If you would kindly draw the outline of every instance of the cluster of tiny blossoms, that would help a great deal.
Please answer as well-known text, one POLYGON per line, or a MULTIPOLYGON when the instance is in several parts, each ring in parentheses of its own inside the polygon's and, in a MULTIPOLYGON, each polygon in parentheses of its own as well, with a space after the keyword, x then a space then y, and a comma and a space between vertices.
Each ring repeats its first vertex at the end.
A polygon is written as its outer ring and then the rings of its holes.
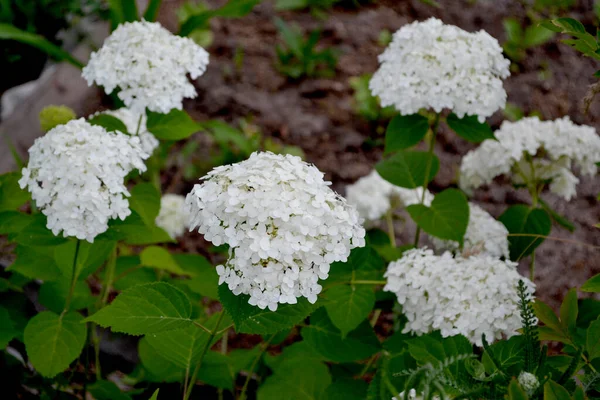
POLYGON ((119 132, 107 132, 104 128, 87 123, 84 119, 77 119, 56 127, 43 136, 37 139, 29 150, 30 157, 28 166, 22 170, 22 177, 19 183, 22 189, 27 187, 37 205, 47 217, 47 226, 56 236, 62 231, 64 236, 71 236, 92 242, 97 235, 107 230, 109 219, 118 218, 124 219, 130 212, 128 200, 129 193, 124 184, 124 177, 134 169, 145 171, 144 161, 149 155, 143 151, 138 137, 126 135, 119 132))
MULTIPOLYGON (((367 221, 367 224, 373 224, 383 217, 390 210, 415 204, 420 203, 423 192, 423 188, 409 189, 398 187, 385 180, 378 174, 375 169, 368 175, 361 178, 346 188, 346 197, 349 203, 356 207, 361 217, 367 221)), ((424 201, 424 205, 430 205, 433 198, 432 194, 426 190, 424 201)))
POLYGON ((95 83, 103 87, 108 94, 119 88, 118 96, 135 113, 144 113, 146 108, 154 112, 167 113, 172 109, 182 109, 182 98, 194 98, 197 94, 195 88, 188 80, 187 75, 194 79, 203 74, 209 61, 209 54, 191 39, 173 35, 159 24, 143 21, 123 23, 107 38, 99 51, 92 53, 89 63, 83 70, 83 76, 90 86, 95 83))
POLYGON ((137 135, 139 136, 142 148, 145 152, 151 155, 159 145, 158 139, 151 133, 147 131, 146 122, 147 118, 145 114, 136 113, 127 108, 123 107, 115 110, 107 110, 98 114, 106 114, 117 118, 123 122, 127 130, 125 133, 132 135, 137 135))
POLYGON ((408 321, 403 331, 421 335, 438 329, 444 337, 462 334, 478 347, 482 345, 482 334, 490 342, 503 337, 515 335, 522 326, 517 302, 518 298, 516 290, 519 280, 523 280, 533 295, 534 284, 527 279, 520 276, 516 269, 516 263, 505 261, 483 254, 466 258, 454 257, 448 252, 440 256, 434 255, 433 251, 425 248, 406 251, 402 258, 390 264, 385 275, 388 281, 383 290, 395 293, 408 321))
MULTIPOLYGON (((464 238, 462 253, 463 257, 479 254, 485 254, 497 258, 509 258, 508 231, 505 226, 480 207, 473 203, 469 203, 470 212, 469 215, 469 221, 464 238)), ((434 237, 430 238, 434 247, 437 251, 443 251, 448 250, 454 252, 459 249, 459 243, 453 241, 443 240, 434 237)))
POLYGON ((576 193, 576 186, 579 180, 571 171, 571 167, 578 167, 581 173, 587 175, 595 175, 597 171, 596 163, 600 161, 600 138, 593 127, 576 125, 567 117, 552 121, 540 121, 536 116, 513 122, 505 121, 495 135, 498 140, 486 140, 476 149, 466 154, 461 163, 460 186, 465 192, 470 192, 482 185, 490 183, 496 177, 500 175, 512 174, 513 182, 519 184, 529 181, 536 183, 550 181, 549 190, 569 201, 576 193))
POLYGON ((182 235, 188 227, 188 215, 185 208, 185 197, 177 194, 164 194, 161 199, 160 211, 156 219, 156 225, 165 230, 169 235, 173 239, 182 235))
POLYGON ((423 22, 414 22, 403 27, 394 34, 392 42, 379 58, 381 65, 370 81, 370 88, 373 95, 379 96, 382 106, 393 106, 403 115, 413 114, 424 108, 440 112, 444 109, 449 109, 461 117, 465 115, 477 115, 481 121, 505 106, 507 96, 501 80, 510 75, 509 70, 510 62, 503 57, 502 50, 497 40, 484 31, 469 33, 455 26, 443 24, 439 19, 431 18, 423 22))
POLYGON ((186 202, 190 216, 190 229, 195 228, 216 246, 226 243, 230 246, 230 257, 226 264, 217 267, 221 284, 226 283, 233 294, 250 294, 250 304, 275 310, 280 303, 296 304, 297 298, 305 297, 314 304, 322 288, 317 281, 327 278, 331 262, 346 261, 352 248, 364 246, 365 229, 361 227, 357 211, 328 187, 330 183, 323 180, 323 175, 317 168, 302 161, 299 157, 262 152, 252 154, 249 159, 239 163, 216 168, 203 178, 205 182, 196 185, 187 197, 186 202))

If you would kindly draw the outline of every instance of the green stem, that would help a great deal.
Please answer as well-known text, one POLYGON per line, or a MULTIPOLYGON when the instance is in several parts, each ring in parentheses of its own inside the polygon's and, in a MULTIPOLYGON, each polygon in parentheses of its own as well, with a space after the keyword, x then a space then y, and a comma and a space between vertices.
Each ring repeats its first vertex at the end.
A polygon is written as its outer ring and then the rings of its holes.
POLYGON ((256 367, 261 358, 268 348, 271 341, 273 340, 277 333, 274 333, 268 340, 262 344, 262 349, 254 360, 247 375, 240 395, 239 400, 245 400, 249 383, 256 367))
POLYGON ((218 328, 222 320, 224 315, 224 311, 221 311, 215 325, 203 350, 201 354, 198 362, 190 380, 184 392, 183 400, 188 400, 195 385, 195 382, 197 378, 197 375, 201 367, 203 359, 206 354, 211 346, 212 341, 218 331, 218 328))
MULTIPOLYGON (((431 133, 428 150, 428 157, 423 186, 423 190, 420 201, 421 206, 425 200, 425 196, 427 188, 429 181, 429 177, 431 170, 433 160, 434 150, 437 133, 439 127, 440 115, 436 114, 434 121, 431 127, 431 133)), ((420 236, 421 228, 417 225, 414 242, 414 246, 418 247, 420 236)))
POLYGON ((393 221, 393 217, 392 210, 391 208, 387 211, 386 215, 386 219, 388 232, 388 236, 390 241, 390 245, 395 248, 396 247, 395 232, 393 221))
POLYGON ((64 315, 68 311, 74 292, 75 287, 77 280, 77 260, 81 242, 79 239, 77 239, 72 268, 71 282, 67 298, 66 299, 64 308, 62 314, 64 315))
POLYGON ((98 381, 102 379, 100 359, 100 339, 97 331, 97 327, 95 323, 91 323, 90 325, 92 340, 94 346, 95 362, 95 370, 96 380, 98 381))

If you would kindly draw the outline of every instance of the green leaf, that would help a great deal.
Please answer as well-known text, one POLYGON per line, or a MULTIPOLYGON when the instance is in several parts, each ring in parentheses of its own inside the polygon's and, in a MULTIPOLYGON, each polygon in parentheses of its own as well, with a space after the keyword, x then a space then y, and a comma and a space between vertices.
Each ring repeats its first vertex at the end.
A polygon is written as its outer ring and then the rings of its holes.
POLYGON ((147 130, 155 135, 159 139, 174 141, 181 140, 187 138, 201 129, 201 125, 194 121, 185 111, 174 109, 167 114, 163 114, 147 111, 147 130))
POLYGON ((116 384, 111 381, 103 380, 99 380, 88 386, 87 389, 92 395, 96 400, 131 400, 132 398, 127 394, 122 392, 120 388, 116 384))
POLYGON ((21 178, 21 173, 17 172, 11 172, 0 175, 0 211, 15 210, 19 208, 31 199, 29 192, 21 188, 18 182, 21 178))
POLYGON ((16 337, 19 333, 14 324, 7 309, 1 306, 0 307, 0 350, 4 350, 11 340, 16 337))
POLYGON ((81 353, 87 336, 87 326, 82 323, 83 317, 79 314, 74 312, 58 315, 49 311, 45 311, 38 314, 30 320, 25 329, 24 340, 28 357, 33 366, 42 376, 50 378, 65 370, 81 353))
POLYGON ((517 375, 524 367, 524 363, 525 341, 523 336, 514 336, 507 340, 498 341, 485 350, 482 358, 482 362, 488 375, 496 374, 501 372, 507 374, 517 375))
POLYGON ((117 26, 125 22, 129 22, 136 21, 138 18, 137 8, 135 0, 108 0, 110 12, 111 30, 117 29, 117 26))
POLYGON ((256 144, 241 131, 222 121, 214 120, 205 122, 201 125, 209 130, 215 140, 222 149, 226 149, 230 151, 236 149, 240 151, 244 157, 248 157, 252 152, 256 151, 256 144))
POLYGON ((508 400, 528 400, 528 397, 524 390, 520 387, 516 378, 513 378, 510 383, 508 387, 508 400))
POLYGON ((598 320, 593 321, 590 325, 587 330, 586 347, 586 351, 588 352, 589 360, 592 360, 596 358, 600 357, 600 318, 596 319, 598 320))
POLYGON ((131 192, 131 196, 129 200, 130 208, 139 215, 147 226, 155 226, 155 221, 160 211, 161 201, 161 197, 160 193, 152 183, 140 183, 133 188, 131 192))
POLYGON ((523 30, 519 21, 515 18, 506 18, 502 20, 504 28, 506 35, 508 43, 519 44, 523 41, 523 30))
POLYGON ((338 283, 349 283, 353 280, 383 280, 383 275, 386 269, 386 265, 384 261, 371 246, 366 246, 361 248, 356 248, 352 250, 347 262, 336 262, 332 263, 328 279, 323 282, 323 287, 328 287, 338 283))
POLYGON ((184 328, 192 324, 191 317, 192 308, 189 299, 182 291, 167 283, 159 282, 135 286, 123 292, 109 305, 86 319, 89 322, 94 322, 103 327, 111 327, 113 332, 121 332, 136 335, 156 333, 184 328))
POLYGON ((564 298, 560 308, 560 315, 561 325, 564 331, 573 334, 575 333, 577 316, 578 316, 578 308, 577 289, 571 289, 564 298))
POLYGON ((538 298, 532 305, 534 310, 537 317, 542 322, 549 328, 554 331, 563 335, 566 334, 561 323, 551 308, 540 300, 538 298))
POLYGON ((109 221, 109 230, 95 239, 100 240, 122 240, 131 245, 145 245, 157 243, 171 242, 175 241, 162 229, 154 225, 150 226, 146 225, 138 213, 133 211, 124 221, 116 219, 109 221))
POLYGON ((230 0, 229 2, 219 9, 203 11, 189 18, 182 26, 179 35, 183 36, 187 36, 195 30, 195 29, 205 27, 212 16, 213 17, 240 18, 248 14, 261 0, 230 0))
POLYGON ((100 126, 104 128, 110 132, 120 132, 126 134, 133 134, 130 132, 128 132, 126 125, 118 118, 111 115, 105 114, 98 114, 89 119, 88 122, 92 125, 100 126))
POLYGON ((539 198, 539 202, 542 207, 551 217, 553 221, 554 221, 564 228, 571 232, 575 232, 575 225, 570 221, 560 214, 551 208, 546 202, 539 198))
POLYGON ((8 271, 15 272, 32 279, 39 279, 45 281, 57 280, 63 276, 61 271, 54 261, 54 249, 50 247, 31 247, 18 245, 15 250, 17 257, 15 261, 9 266, 8 271))
POLYGON ((50 42, 41 35, 28 32, 21 30, 10 24, 0 24, 0 40, 14 40, 34 47, 44 52, 58 61, 67 61, 79 69, 83 68, 84 64, 64 50, 50 42))
POLYGON ((530 25, 525 31, 524 41, 524 45, 527 47, 539 46, 549 41, 554 37, 555 33, 549 30, 542 26, 536 25, 530 25))
POLYGON ((224 308, 233 320, 237 334, 238 333, 261 334, 262 335, 275 333, 285 329, 288 329, 304 320, 309 315, 319 306, 309 303, 307 299, 303 298, 299 299, 297 304, 280 304, 275 312, 268 309, 262 310, 259 307, 248 304, 249 295, 235 295, 228 289, 227 285, 220 285, 218 290, 219 294, 219 298, 224 308))
POLYGON ((147 380, 154 382, 178 382, 182 381, 185 375, 185 370, 177 366, 165 358, 152 347, 148 342, 148 336, 144 336, 138 343, 138 353, 140 360, 142 366, 147 373, 147 380))
POLYGON ((156 389, 152 396, 149 400, 158 400, 158 396, 159 392, 160 389, 156 389))
POLYGON ((365 320, 375 305, 375 295, 371 286, 363 285, 339 285, 333 287, 326 292, 327 302, 325 306, 330 319, 336 327, 340 329, 342 337, 343 338, 351 331, 355 329, 364 320, 365 320))
POLYGON ((68 239, 53 235, 51 231, 46 228, 47 220, 45 216, 41 214, 36 214, 33 219, 32 222, 22 229, 14 240, 19 244, 27 246, 56 246, 65 243, 68 239))
POLYGON ((122 291, 137 285, 151 283, 155 282, 157 278, 156 272, 153 270, 141 267, 141 262, 138 256, 121 256, 117 258, 115 270, 115 279, 118 278, 114 283, 115 289, 122 291))
POLYGON ((230 390, 234 390, 234 378, 235 378, 232 361, 226 355, 213 351, 208 351, 202 362, 202 368, 199 370, 198 379, 206 384, 216 387, 230 390))
POLYGON ((4 211, 0 213, 0 234, 4 235, 11 234, 16 234, 18 233, 33 221, 33 216, 29 214, 22 213, 17 211, 4 211))
POLYGON ((591 278, 587 281, 581 286, 581 290, 585 292, 600 292, 600 274, 598 274, 591 278))
POLYGON ((540 25, 552 31, 557 32, 573 34, 582 34, 586 32, 584 25, 580 22, 572 18, 559 18, 555 19, 542 22, 540 25))
POLYGON ((387 126, 385 137, 385 152, 388 153, 409 148, 420 142, 427 133, 429 129, 429 123, 427 118, 418 114, 404 116, 400 115, 394 117, 387 126))
POLYGON ((166 271, 174 274, 181 275, 190 276, 190 273, 182 269, 168 251, 163 248, 155 246, 148 246, 140 254, 141 264, 144 266, 166 271))
MULTIPOLYGON (((70 285, 70 280, 65 279, 61 279, 55 282, 45 282, 41 287, 39 293, 39 302, 50 310, 60 314, 64 308, 69 291, 70 285)), ((78 281, 75 286, 72 299, 68 310, 78 310, 86 308, 95 302, 95 298, 93 297, 90 289, 86 282, 78 281)))
POLYGON ((544 386, 544 400, 571 400, 571 397, 568 391, 563 387, 557 383, 549 379, 544 386))
POLYGON ((364 380, 345 378, 341 378, 332 383, 327 389, 325 393, 324 400, 364 400, 367 396, 368 385, 364 380))
POLYGON ((301 334, 304 341, 312 347, 320 354, 329 360, 337 362, 349 362, 361 360, 373 355, 380 350, 381 345, 368 321, 363 321, 356 329, 352 331, 344 338, 342 338, 341 331, 333 325, 324 309, 319 309, 310 317, 310 324, 302 329, 301 334))
POLYGON ((460 191, 456 189, 448 189, 438 194, 437 194, 429 207, 419 204, 411 205, 406 208, 411 217, 419 227, 429 234, 443 239, 456 241, 462 243, 469 221, 469 205, 465 195, 460 191))
MULTIPOLYGON (((150 22, 154 22, 156 19, 162 0, 150 0, 147 7, 143 17, 143 19, 150 22)), ((158 392, 158 389, 156 393, 155 391, 155 396, 158 392)))
POLYGON ((384 179, 397 186, 408 188, 415 188, 420 187, 432 181, 439 169, 439 159, 433 154, 427 152, 417 151, 399 151, 389 158, 378 163, 375 167, 377 171, 384 179), (430 165, 428 178, 425 179, 429 163, 430 165))
MULTIPOLYGON (((77 254, 76 273, 76 279, 82 280, 87 278, 91 274, 95 272, 108 258, 111 253, 115 251, 116 241, 96 240, 92 243, 82 240, 79 242, 79 250, 77 254)), ((70 282, 77 243, 77 239, 71 239, 66 243, 55 247, 54 255, 54 259, 57 266, 61 271, 64 278, 70 282)))
POLYGON ((219 278, 215 267, 203 256, 195 254, 174 254, 173 256, 175 260, 181 267, 184 270, 192 276, 192 279, 182 280, 181 283, 185 285, 193 292, 216 300, 219 298, 218 293, 218 282, 219 278))
POLYGON ((479 143, 489 139, 492 140, 496 140, 496 139, 490 127, 487 123, 479 121, 477 116, 464 116, 463 118, 459 118, 456 114, 453 113, 448 116, 446 121, 449 126, 454 132, 467 141, 475 143, 479 143))
POLYGON ((541 209, 531 209, 525 205, 517 205, 509 207, 499 218, 499 219, 505 226, 509 232, 509 244, 511 260, 516 261, 530 254, 543 242, 545 238, 550 232, 552 226, 550 218, 547 212, 541 209), (538 237, 534 236, 517 236, 519 235, 539 235, 538 237), (512 233, 516 236, 511 236, 512 233))

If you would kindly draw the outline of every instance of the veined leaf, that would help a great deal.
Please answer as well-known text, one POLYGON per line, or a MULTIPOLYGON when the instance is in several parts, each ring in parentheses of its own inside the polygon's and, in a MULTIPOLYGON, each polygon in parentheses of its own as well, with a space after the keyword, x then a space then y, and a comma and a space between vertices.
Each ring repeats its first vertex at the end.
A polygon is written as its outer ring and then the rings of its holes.
POLYGON ((340 329, 342 338, 345 338, 348 332, 353 330, 364 320, 365 320, 375 305, 375 295, 372 287, 365 285, 338 285, 330 288, 326 293, 327 302, 325 306, 330 319, 336 327, 340 329))
POLYGON ((389 158, 378 163, 375 167, 377 171, 384 179, 397 186, 411 189, 419 187, 432 181, 439 169, 439 159, 433 154, 427 152, 417 151, 399 151, 389 158), (427 179, 425 178, 427 173, 429 163, 429 173, 427 179))
POLYGON ((385 136, 385 152, 388 153, 409 148, 419 143, 427 133, 429 129, 429 123, 427 118, 418 114, 404 116, 400 115, 393 118, 388 125, 385 136))
POLYGON ((453 113, 448 116, 446 121, 449 127, 462 138, 470 142, 479 143, 489 139, 495 141, 495 137, 490 127, 487 123, 479 121, 477 116, 464 116, 463 118, 459 118, 456 114, 453 113))
POLYGON ((499 219, 506 227, 509 232, 509 244, 511 260, 516 261, 530 254, 543 242, 545 238, 550 232, 552 226, 550 218, 547 212, 541 209, 531 209, 525 205, 517 205, 509 207, 499 218, 499 219))

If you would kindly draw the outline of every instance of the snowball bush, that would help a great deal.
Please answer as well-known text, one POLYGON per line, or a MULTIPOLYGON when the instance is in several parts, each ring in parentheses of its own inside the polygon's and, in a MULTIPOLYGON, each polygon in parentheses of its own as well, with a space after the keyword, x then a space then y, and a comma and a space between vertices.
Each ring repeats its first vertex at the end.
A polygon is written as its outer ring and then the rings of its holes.
POLYGON ((489 342, 503 337, 515 335, 521 326, 518 304, 517 287, 519 280, 523 280, 532 294, 535 285, 516 271, 517 264, 509 261, 502 261, 488 255, 478 255, 467 258, 453 257, 448 251, 440 256, 435 256, 432 250, 421 248, 406 251, 401 259, 389 264, 385 277, 388 281, 383 290, 395 293, 408 321, 403 332, 410 332, 420 335, 439 329, 443 337, 461 334, 478 346, 482 345, 482 333, 489 342))
POLYGON ((107 38, 99 51, 92 53, 89 63, 83 70, 83 76, 90 86, 95 83, 103 87, 107 94, 119 87, 118 96, 135 113, 144 113, 146 108, 154 112, 167 113, 172 109, 182 109, 182 99, 196 97, 196 90, 187 77, 188 73, 193 80, 203 74, 209 62, 209 54, 191 39, 173 35, 158 23, 138 21, 122 24, 107 38))
POLYGON ((37 139, 29 150, 30 157, 28 166, 22 170, 22 177, 19 183, 22 189, 27 187, 37 205, 48 218, 47 226, 56 236, 62 231, 64 236, 71 236, 92 242, 97 235, 107 230, 109 219, 118 218, 123 219, 131 213, 127 198, 129 193, 124 183, 125 176, 134 169, 145 171, 144 161, 149 155, 143 151, 139 138, 116 132, 107 132, 103 127, 90 125, 83 119, 77 119, 56 127, 43 136, 37 139))
POLYGON ((596 163, 600 161, 600 138, 593 127, 576 125, 567 117, 552 121, 540 121, 536 116, 513 122, 505 121, 495 135, 498 140, 486 140, 477 148, 466 154, 462 160, 460 171, 460 186, 465 192, 470 192, 482 185, 491 183, 495 177, 502 175, 510 175, 514 184, 524 184, 528 182, 534 186, 550 181, 549 190, 569 201, 576 193, 576 186, 579 180, 571 171, 572 167, 578 167, 583 175, 595 175, 597 171, 596 163))
POLYGON ((160 210, 156 220, 156 225, 165 230, 169 235, 173 239, 182 235, 188 227, 188 216, 185 207, 185 197, 177 194, 164 194, 161 199, 160 210))
POLYGON ((382 106, 393 106, 403 115, 413 114, 424 108, 440 112, 444 109, 449 109, 461 117, 465 115, 477 115, 481 121, 505 106, 507 96, 501 80, 510 75, 509 68, 510 62, 503 57, 502 49, 497 40, 484 31, 469 33, 455 26, 443 24, 439 19, 431 18, 423 22, 414 22, 403 27, 394 34, 392 42, 379 58, 380 67, 371 80, 369 86, 373 95, 380 97, 382 106))
POLYGON ((330 182, 323 181, 323 175, 317 168, 302 161, 299 157, 262 152, 252 154, 249 159, 239 163, 217 167, 203 178, 205 182, 196 185, 186 199, 190 220, 191 229, 197 228, 207 240, 218 246, 225 243, 230 246, 230 257, 226 264, 217 266, 220 284, 225 283, 234 294, 250 294, 250 304, 275 310, 280 303, 296 303, 298 297, 305 297, 314 304, 322 288, 317 280, 327 278, 331 262, 346 261, 351 249, 364 246, 365 229, 361 227, 357 211, 329 188, 330 182))

